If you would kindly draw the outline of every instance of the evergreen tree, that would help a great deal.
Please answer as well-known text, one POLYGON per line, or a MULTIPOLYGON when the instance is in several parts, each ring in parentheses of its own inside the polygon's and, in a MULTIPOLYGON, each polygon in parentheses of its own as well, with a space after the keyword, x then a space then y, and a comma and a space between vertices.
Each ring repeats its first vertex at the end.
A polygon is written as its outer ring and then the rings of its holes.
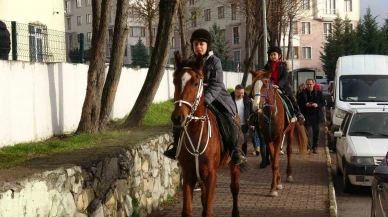
POLYGON ((149 55, 147 51, 147 49, 141 39, 139 38, 138 42, 135 45, 131 51, 132 59, 132 65, 135 66, 140 66, 140 68, 147 68, 149 65, 149 55))
POLYGON ((351 22, 347 16, 346 15, 344 22, 344 32, 343 36, 342 41, 344 48, 344 55, 350 55, 361 54, 359 46, 359 40, 356 34, 356 31, 352 29, 352 27, 351 22))
POLYGON ((357 29, 357 35, 359 36, 360 42, 360 46, 362 53, 367 54, 383 54, 383 49, 384 45, 383 41, 383 37, 382 33, 378 27, 377 20, 376 22, 376 17, 373 17, 371 13, 371 9, 367 7, 367 12, 364 16, 359 25, 357 29))
POLYGON ((385 18, 385 22, 384 25, 381 30, 381 31, 383 38, 383 54, 388 55, 388 17, 386 20, 385 18))
POLYGON ((224 33, 219 26, 215 23, 214 23, 210 29, 210 33, 212 38, 212 42, 211 46, 214 53, 217 57, 221 60, 223 68, 226 71, 232 70, 232 65, 230 60, 229 59, 228 52, 229 46, 228 48, 228 43, 225 39, 225 35, 224 33))

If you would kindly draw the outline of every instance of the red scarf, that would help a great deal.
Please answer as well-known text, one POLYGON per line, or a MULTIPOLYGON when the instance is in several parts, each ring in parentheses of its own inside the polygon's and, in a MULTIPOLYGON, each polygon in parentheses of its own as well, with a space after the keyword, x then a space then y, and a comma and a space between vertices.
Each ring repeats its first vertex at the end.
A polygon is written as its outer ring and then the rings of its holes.
POLYGON ((280 65, 282 61, 280 60, 276 62, 271 61, 272 70, 271 79, 273 82, 273 84, 278 85, 279 74, 280 66, 280 65))

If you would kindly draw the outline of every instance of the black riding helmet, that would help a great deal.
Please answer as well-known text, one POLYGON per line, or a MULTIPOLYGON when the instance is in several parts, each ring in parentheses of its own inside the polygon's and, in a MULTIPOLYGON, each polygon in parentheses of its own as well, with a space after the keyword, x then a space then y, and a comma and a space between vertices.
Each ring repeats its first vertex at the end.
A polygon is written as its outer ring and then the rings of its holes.
POLYGON ((206 29, 198 29, 193 32, 190 40, 191 44, 191 48, 193 52, 193 41, 196 40, 200 40, 205 41, 208 45, 207 51, 205 55, 206 57, 211 49, 211 44, 212 40, 211 35, 206 29))
POLYGON ((270 48, 267 52, 268 56, 269 55, 273 52, 276 52, 280 55, 282 55, 282 51, 279 47, 275 46, 274 46, 270 47, 270 48))

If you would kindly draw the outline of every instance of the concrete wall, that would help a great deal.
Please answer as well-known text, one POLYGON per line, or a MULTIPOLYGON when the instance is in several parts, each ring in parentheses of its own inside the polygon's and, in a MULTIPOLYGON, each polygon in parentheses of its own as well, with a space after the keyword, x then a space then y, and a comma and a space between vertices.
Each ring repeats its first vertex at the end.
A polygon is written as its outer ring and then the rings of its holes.
MULTIPOLYGON (((70 64, 66 63, 46 64, 15 61, 0 61, 0 147, 12 145, 17 143, 43 140, 55 135, 73 132, 77 128, 79 121, 86 91, 88 66, 81 64, 70 64)), ((116 95, 115 101, 111 115, 111 119, 117 119, 124 118, 131 110, 138 96, 146 77, 147 69, 143 69, 137 70, 129 68, 123 68, 120 81, 116 95)), ((174 88, 172 81, 172 76, 173 70, 166 70, 154 99, 154 102, 160 102, 173 98, 174 88)), ((242 80, 242 73, 226 73, 224 75, 224 82, 227 88, 233 88, 242 80)), ((248 77, 248 86, 252 78, 248 77)))

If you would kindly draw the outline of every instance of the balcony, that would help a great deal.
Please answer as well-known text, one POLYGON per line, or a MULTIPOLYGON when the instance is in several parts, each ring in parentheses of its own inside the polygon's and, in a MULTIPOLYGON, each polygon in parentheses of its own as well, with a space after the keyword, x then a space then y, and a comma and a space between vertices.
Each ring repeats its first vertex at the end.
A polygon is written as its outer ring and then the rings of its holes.
POLYGON ((335 17, 336 18, 338 11, 338 9, 328 8, 323 8, 325 9, 320 9, 316 14, 315 12, 314 18, 323 21, 334 21, 335 17))

